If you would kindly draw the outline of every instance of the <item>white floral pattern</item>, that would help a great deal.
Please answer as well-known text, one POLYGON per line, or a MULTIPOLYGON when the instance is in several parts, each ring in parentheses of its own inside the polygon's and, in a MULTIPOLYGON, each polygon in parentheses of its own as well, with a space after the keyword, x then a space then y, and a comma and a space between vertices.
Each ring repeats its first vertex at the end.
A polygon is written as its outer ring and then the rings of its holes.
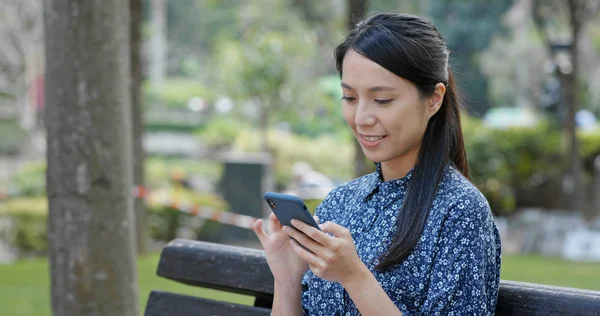
MULTIPOLYGON (((349 182, 333 190, 316 210, 321 222, 332 221, 349 229, 360 257, 369 268, 389 296, 404 315, 494 315, 497 300, 500 276, 501 254, 500 238, 487 200, 465 177, 452 166, 447 167, 440 183, 421 238, 411 253, 404 262, 386 271, 378 271, 374 269, 382 253, 387 250, 395 231, 396 217, 401 208, 413 170, 409 172, 404 178, 383 182, 379 164, 377 171, 349 182)), ((302 298, 305 315, 359 315, 357 308, 341 285, 319 278, 309 270, 304 276, 302 284, 302 298)))

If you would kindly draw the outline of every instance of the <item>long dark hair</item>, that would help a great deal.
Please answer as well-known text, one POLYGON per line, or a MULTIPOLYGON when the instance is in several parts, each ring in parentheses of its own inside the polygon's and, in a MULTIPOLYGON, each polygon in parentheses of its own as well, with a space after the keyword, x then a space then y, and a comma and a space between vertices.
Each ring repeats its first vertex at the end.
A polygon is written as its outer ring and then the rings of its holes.
POLYGON ((402 208, 397 217, 397 231, 387 251, 381 258, 377 268, 383 270, 400 263, 409 255, 421 237, 439 183, 449 161, 468 179, 468 168, 460 120, 460 101, 448 62, 449 52, 438 30, 431 22, 415 15, 392 13, 380 13, 361 22, 352 30, 335 50, 336 67, 341 77, 344 56, 351 49, 362 55, 393 73, 415 84, 422 99, 431 96, 438 82, 446 85, 446 92, 440 109, 429 121, 423 137, 419 154, 402 208))

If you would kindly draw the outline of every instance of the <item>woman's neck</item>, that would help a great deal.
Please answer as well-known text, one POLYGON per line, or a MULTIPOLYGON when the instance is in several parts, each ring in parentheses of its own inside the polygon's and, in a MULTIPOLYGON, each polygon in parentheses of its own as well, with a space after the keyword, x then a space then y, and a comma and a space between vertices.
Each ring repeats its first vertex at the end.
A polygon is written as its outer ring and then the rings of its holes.
POLYGON ((383 181, 389 181, 393 180, 400 179, 406 176, 411 169, 415 166, 417 159, 419 150, 407 154, 388 161, 381 162, 381 170, 383 177, 383 181))

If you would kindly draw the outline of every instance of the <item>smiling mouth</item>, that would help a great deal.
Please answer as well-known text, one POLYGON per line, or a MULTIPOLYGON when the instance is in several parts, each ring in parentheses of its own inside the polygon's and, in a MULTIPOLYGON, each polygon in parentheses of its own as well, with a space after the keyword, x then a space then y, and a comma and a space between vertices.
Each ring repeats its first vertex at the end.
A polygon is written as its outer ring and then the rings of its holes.
POLYGON ((371 142, 375 142, 380 140, 386 137, 386 135, 380 136, 367 135, 359 134, 360 137, 366 141, 371 142))

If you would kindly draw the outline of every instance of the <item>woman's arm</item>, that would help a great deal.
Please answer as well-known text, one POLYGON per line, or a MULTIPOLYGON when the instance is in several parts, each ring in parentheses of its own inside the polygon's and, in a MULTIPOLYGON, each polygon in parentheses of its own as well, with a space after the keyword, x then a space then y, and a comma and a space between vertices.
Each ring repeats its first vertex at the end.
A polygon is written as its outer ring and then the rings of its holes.
POLYGON ((282 226, 273 213, 270 215, 271 227, 271 233, 266 233, 262 227, 262 220, 257 220, 253 228, 264 249, 267 262, 275 280, 274 289, 273 315, 303 315, 301 292, 302 286, 302 278, 304 274, 308 269, 308 264, 301 258, 297 255, 288 242, 289 236, 282 231, 282 226))
POLYGON ((275 280, 274 289, 274 297, 272 311, 272 315, 291 315, 289 316, 303 315, 301 292, 301 282, 280 283, 275 280))
POLYGON ((362 315, 381 315, 400 316, 402 313, 385 292, 375 277, 367 267, 365 266, 362 273, 358 273, 353 277, 341 284, 346 290, 357 308, 362 315))
POLYGON ((291 224, 297 229, 283 226, 283 230, 297 241, 290 240, 293 250, 302 258, 307 261, 312 272, 318 276, 329 281, 341 283, 362 315, 403 315, 389 297, 371 272, 358 256, 350 233, 346 228, 329 221, 321 226, 322 231, 294 219, 291 224), (309 251, 301 247, 299 243, 306 247, 309 251), (325 234, 330 232, 333 236, 325 234))

